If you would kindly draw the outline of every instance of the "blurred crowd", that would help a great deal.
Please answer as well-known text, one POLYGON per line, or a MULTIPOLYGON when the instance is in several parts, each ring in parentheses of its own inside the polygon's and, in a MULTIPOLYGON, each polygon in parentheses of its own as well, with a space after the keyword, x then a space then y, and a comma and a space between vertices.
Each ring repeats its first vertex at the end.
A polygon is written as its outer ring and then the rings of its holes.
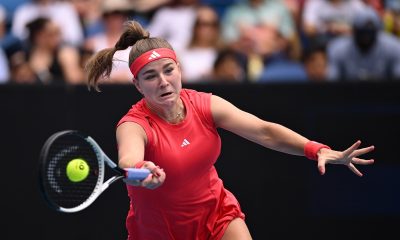
MULTIPOLYGON (((2 0, 0 4, 0 84, 85 84, 85 63, 95 53, 105 48, 113 47, 123 30, 125 20, 138 20, 149 32, 151 37, 161 37, 167 39, 173 46, 181 64, 184 83, 243 83, 347 81, 383 81, 400 80, 400 0, 151 0, 2 0)), ((116 52, 113 70, 109 79, 103 79, 102 83, 121 84, 130 84, 132 77, 128 64, 129 49, 116 52)))

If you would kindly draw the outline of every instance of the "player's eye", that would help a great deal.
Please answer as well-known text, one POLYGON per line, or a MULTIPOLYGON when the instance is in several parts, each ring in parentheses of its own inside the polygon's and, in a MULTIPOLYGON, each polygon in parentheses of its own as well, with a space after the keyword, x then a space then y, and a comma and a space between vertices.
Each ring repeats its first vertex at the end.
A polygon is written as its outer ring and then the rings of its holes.
POLYGON ((172 67, 167 67, 169 68, 165 69, 164 73, 165 71, 165 74, 169 74, 173 72, 174 68, 172 67))
POLYGON ((150 74, 145 76, 145 80, 150 80, 155 78, 157 76, 154 74, 150 74))

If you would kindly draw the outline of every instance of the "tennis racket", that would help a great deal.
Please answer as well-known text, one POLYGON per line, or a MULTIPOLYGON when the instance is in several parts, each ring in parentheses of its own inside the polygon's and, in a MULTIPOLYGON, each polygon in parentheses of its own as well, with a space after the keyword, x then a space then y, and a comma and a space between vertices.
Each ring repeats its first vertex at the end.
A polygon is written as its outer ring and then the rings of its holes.
POLYGON ((55 133, 48 138, 41 149, 39 165, 39 183, 41 192, 49 207, 59 212, 70 213, 81 211, 90 205, 113 183, 120 179, 125 178, 132 180, 144 180, 151 172, 147 169, 139 169, 133 168, 121 169, 105 154, 93 138, 81 132, 74 130, 66 130, 55 133), (104 163, 113 170, 111 176, 105 182, 105 176, 106 168, 104 163))

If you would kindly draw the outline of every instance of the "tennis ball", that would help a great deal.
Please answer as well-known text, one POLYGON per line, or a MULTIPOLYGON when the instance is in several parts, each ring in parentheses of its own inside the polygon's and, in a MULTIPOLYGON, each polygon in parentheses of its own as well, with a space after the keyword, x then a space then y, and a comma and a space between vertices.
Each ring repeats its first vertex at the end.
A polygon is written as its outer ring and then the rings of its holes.
POLYGON ((66 174, 69 180, 73 182, 80 182, 87 178, 87 177, 89 174, 89 166, 85 160, 78 158, 79 159, 74 159, 70 161, 67 165, 66 170, 66 174))

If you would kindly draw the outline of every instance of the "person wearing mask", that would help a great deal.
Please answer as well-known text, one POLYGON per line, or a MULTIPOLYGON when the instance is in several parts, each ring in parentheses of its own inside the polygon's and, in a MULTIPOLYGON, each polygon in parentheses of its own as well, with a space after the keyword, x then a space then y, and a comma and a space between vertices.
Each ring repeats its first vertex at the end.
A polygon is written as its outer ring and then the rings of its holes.
POLYGON ((383 31, 381 20, 375 10, 371 7, 365 7, 364 9, 357 11, 354 17, 352 25, 352 35, 339 38, 329 43, 327 48, 329 69, 328 78, 335 81, 341 80, 348 81, 358 81, 362 80, 371 81, 383 81, 391 79, 400 79, 400 41, 395 37, 383 31))

